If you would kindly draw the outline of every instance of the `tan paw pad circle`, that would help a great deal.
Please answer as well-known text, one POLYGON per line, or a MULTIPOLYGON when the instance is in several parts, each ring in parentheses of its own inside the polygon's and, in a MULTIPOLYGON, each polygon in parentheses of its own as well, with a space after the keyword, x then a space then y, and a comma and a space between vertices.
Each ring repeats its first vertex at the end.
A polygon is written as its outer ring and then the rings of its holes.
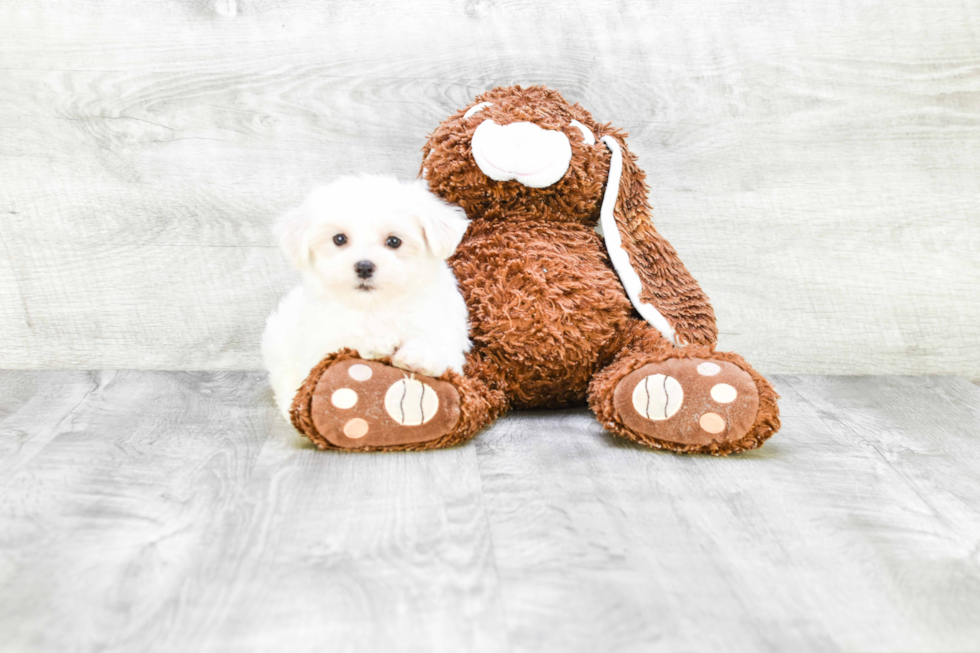
POLYGON ((724 418, 717 414, 709 412, 702 415, 699 421, 700 427, 705 431, 712 434, 716 434, 722 432, 726 426, 724 418))
POLYGON ((357 402, 358 398, 357 394, 354 390, 347 388, 342 388, 335 391, 331 396, 331 402, 334 407, 341 409, 348 409, 354 406, 357 402))
POLYGON ((437 393, 427 385, 413 378, 404 378, 394 383, 386 393, 384 401, 385 411, 398 423, 405 426, 414 426, 424 424, 433 418, 438 410, 439 402, 437 393))
POLYGON ((676 414, 683 404, 684 392, 682 386, 675 378, 661 374, 649 375, 635 387, 632 396, 632 403, 635 410, 644 418, 656 421, 666 420, 676 414))
POLYGON ((372 376, 373 373, 371 368, 363 364, 354 364, 348 368, 348 374, 352 379, 363 382, 369 380, 372 376))
POLYGON ((344 434, 349 438, 356 439, 363 437, 368 433, 369 428, 368 424, 364 419, 358 418, 354 418, 345 423, 343 430, 344 434))
POLYGON ((710 391, 710 394, 713 400, 719 403, 725 404, 733 402, 738 396, 737 390, 732 386, 726 383, 720 383, 713 386, 710 391))
POLYGON ((703 376, 714 376, 720 373, 721 368, 718 364, 711 362, 702 362, 697 367, 697 372, 703 376))

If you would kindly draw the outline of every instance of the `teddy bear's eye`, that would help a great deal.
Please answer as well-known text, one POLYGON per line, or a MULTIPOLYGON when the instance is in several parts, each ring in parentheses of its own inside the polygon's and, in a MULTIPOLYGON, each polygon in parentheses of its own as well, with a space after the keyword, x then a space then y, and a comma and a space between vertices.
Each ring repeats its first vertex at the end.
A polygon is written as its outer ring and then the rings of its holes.
POLYGON ((583 138, 585 142, 589 145, 595 145, 596 141, 594 134, 585 125, 580 122, 576 120, 572 120, 569 124, 579 129, 582 133, 583 138))
POLYGON ((332 239, 335 245, 339 247, 347 243, 348 239, 345 234, 337 234, 332 239))
POLYGON ((386 246, 393 249, 397 249, 402 244, 402 240, 395 236, 390 236, 386 241, 386 246))

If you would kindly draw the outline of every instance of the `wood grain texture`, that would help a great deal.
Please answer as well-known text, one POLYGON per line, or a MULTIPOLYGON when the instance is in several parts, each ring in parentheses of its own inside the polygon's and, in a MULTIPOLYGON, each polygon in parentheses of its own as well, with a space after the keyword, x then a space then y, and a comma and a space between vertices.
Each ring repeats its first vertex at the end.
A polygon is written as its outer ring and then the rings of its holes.
POLYGON ((626 3, 609 0, 528 3, 500 0, 393 2, 236 1, 126 2, 119 0, 16 0, 0 5, 0 367, 258 368, 258 337, 266 315, 295 279, 273 246, 267 225, 317 182, 351 170, 414 176, 425 135, 444 117, 485 89, 508 83, 547 83, 632 134, 630 144, 650 178, 656 220, 710 296, 719 318, 722 347, 739 351, 766 372, 980 374, 980 218, 980 5, 950 0, 893 3, 810 0, 778 5, 737 1, 626 3))
POLYGON ((2 372, 0 387, 37 388, 33 396, 21 391, 19 408, 8 399, 0 432, 0 628, 3 651, 391 651, 496 651, 505 637, 474 448, 400 456, 327 456, 304 443, 276 413, 263 375, 258 373, 106 372, 102 373, 2 372))
POLYGON ((972 651, 980 647, 980 456, 976 447, 980 413, 980 389, 961 379, 926 377, 779 377, 774 381, 782 396, 783 430, 760 450, 726 459, 656 455, 605 434, 589 415, 579 411, 516 414, 476 440, 509 628, 517 651, 833 650, 852 651, 972 651))
POLYGON ((0 371, 0 648, 6 653, 61 651, 562 651, 974 651, 980 648, 980 455, 980 388, 958 378, 781 376, 774 379, 783 399, 784 431, 758 451, 726 459, 658 453, 612 437, 584 410, 513 413, 463 447, 410 454, 348 454, 310 449, 277 415, 261 372, 50 372, 0 371))

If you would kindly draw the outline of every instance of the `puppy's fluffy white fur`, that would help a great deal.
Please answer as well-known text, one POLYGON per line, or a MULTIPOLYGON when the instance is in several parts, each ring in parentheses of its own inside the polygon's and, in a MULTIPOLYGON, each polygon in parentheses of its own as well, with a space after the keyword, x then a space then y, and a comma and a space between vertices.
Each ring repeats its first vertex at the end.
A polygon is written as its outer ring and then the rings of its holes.
POLYGON ((432 376, 441 375, 448 368, 461 372, 469 345, 466 306, 446 261, 460 241, 467 227, 465 213, 432 195, 422 182, 402 183, 388 176, 345 177, 313 190, 301 206, 286 213, 275 225, 281 248, 292 264, 302 273, 302 284, 286 295, 268 319, 262 342, 262 351, 277 405, 287 420, 294 395, 313 367, 326 355, 347 347, 357 350, 363 358, 391 357, 394 366, 432 376), (369 261, 374 267, 369 279, 358 275, 355 264, 369 261))

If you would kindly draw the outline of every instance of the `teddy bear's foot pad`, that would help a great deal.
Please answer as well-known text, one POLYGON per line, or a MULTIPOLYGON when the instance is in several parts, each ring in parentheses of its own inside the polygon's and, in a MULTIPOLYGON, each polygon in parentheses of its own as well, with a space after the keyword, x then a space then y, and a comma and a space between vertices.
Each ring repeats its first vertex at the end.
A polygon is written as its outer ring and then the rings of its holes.
POLYGON ((358 449, 424 443, 437 439, 449 433, 459 420, 459 393, 451 383, 412 373, 378 362, 356 359, 349 359, 335 363, 323 373, 313 391, 311 403, 311 418, 317 432, 331 444, 344 449, 358 449))
POLYGON ((667 442, 698 446, 737 441, 748 433, 758 413, 759 399, 757 388, 749 374, 734 364, 725 361, 694 358, 672 358, 661 362, 646 365, 632 372, 620 381, 614 393, 615 409, 624 424, 637 433, 667 442))

